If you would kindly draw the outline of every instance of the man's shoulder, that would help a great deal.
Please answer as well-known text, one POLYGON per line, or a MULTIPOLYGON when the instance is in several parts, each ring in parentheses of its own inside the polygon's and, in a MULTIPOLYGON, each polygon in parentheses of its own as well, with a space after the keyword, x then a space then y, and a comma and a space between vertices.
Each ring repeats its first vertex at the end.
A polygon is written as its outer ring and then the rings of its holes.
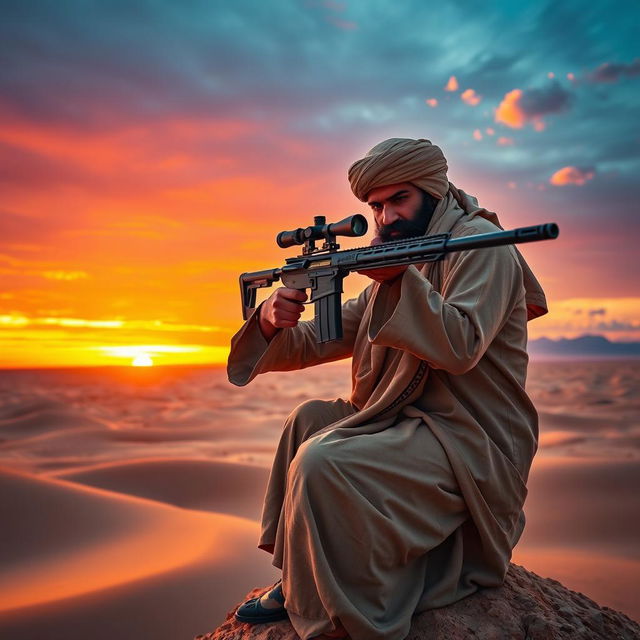
MULTIPOLYGON (((451 231, 451 237, 460 237, 501 231, 502 229, 485 218, 478 216, 471 217, 467 216, 463 216, 456 224, 451 231)), ((490 255, 501 262, 510 263, 517 269, 520 269, 519 261, 517 255, 514 245, 503 245, 494 247, 490 255)), ((447 257, 453 257, 453 263, 459 257, 469 252, 455 252, 447 257)), ((482 252, 470 252, 479 256, 483 256, 486 252, 484 249, 482 252)))
POLYGON ((502 230, 490 221, 480 216, 468 217, 470 216, 462 216, 455 225, 451 231, 452 237, 459 237, 484 233, 489 233, 502 230))

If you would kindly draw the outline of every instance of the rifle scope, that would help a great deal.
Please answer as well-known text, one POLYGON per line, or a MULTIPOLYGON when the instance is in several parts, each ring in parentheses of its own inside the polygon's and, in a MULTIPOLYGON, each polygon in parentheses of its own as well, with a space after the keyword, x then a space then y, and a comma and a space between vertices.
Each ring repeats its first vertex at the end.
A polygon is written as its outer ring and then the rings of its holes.
POLYGON ((286 248, 295 245, 302 245, 310 241, 323 239, 328 242, 333 242, 336 236, 344 236, 355 237, 364 235, 367 231, 368 227, 367 219, 362 214, 355 214, 338 222, 327 224, 325 216, 314 216, 314 225, 289 231, 282 231, 277 235, 276 240, 277 244, 282 248, 286 248))

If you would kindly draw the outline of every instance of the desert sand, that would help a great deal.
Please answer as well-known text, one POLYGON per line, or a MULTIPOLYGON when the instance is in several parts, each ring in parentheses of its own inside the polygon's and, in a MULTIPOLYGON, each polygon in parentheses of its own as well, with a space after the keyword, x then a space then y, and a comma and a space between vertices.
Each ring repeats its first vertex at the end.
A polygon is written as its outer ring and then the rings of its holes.
MULTIPOLYGON (((309 371, 264 375, 245 388, 232 387, 220 367, 114 368, 0 371, 0 637, 10 639, 142 638, 167 639, 190 638, 219 626, 230 608, 254 586, 271 583, 279 576, 268 555, 257 549, 258 522, 270 464, 284 418, 299 403, 311 397, 347 397, 351 372, 343 362, 309 371)), ((532 363, 528 387, 541 416, 540 448, 531 474, 526 512, 529 523, 512 559, 543 576, 554 578, 604 604, 640 620, 637 586, 640 578, 640 518, 637 488, 640 477, 640 361, 602 362, 532 363)))

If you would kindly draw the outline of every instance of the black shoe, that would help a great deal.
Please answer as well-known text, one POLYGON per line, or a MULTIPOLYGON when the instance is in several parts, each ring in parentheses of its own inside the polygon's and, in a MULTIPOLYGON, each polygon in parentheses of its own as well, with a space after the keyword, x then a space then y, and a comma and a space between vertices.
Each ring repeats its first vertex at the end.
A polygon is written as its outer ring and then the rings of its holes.
POLYGON ((235 618, 240 621, 245 623, 252 624, 272 622, 284 619, 288 617, 287 611, 284 606, 284 596, 282 592, 282 585, 280 579, 271 589, 268 593, 268 598, 278 601, 283 606, 276 608, 266 608, 259 603, 262 596, 249 599, 238 608, 235 613, 235 618))

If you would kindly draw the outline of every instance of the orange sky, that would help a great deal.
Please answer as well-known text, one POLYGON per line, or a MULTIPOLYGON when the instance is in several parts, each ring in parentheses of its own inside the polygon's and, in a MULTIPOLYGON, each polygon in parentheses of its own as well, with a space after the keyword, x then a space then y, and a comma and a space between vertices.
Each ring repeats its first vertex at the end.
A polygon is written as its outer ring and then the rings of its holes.
MULTIPOLYGON (((301 139, 287 141, 287 167, 254 161, 250 138, 258 132, 250 122, 208 120, 175 120, 125 127, 106 135, 34 125, 14 119, 0 125, 0 142, 38 157, 32 180, 17 182, 4 192, 4 209, 21 213, 22 227, 1 247, 0 266, 2 281, 0 328, 4 367, 127 364, 138 354, 147 352, 155 363, 220 362, 226 359, 230 339, 241 323, 238 274, 278 266, 297 251, 279 249, 273 240, 278 231, 312 223, 312 215, 323 214, 333 221, 355 212, 370 213, 349 191, 345 169, 355 155, 347 153, 328 166, 309 172, 306 167, 316 150, 301 139), (243 166, 242 174, 225 176, 224 167, 243 166), (59 179, 57 170, 73 179, 59 179), (200 150, 204 139, 209 150, 200 150)), ((636 321, 640 300, 599 277, 599 265, 592 260, 567 265, 567 253, 581 251, 564 227, 558 240, 521 248, 549 295, 552 313, 530 324, 530 337, 572 337, 586 333, 603 333, 613 339, 632 339, 634 331, 598 329, 600 323, 614 319, 623 327, 636 321)), ((500 215, 506 228, 558 219, 533 207, 516 208, 517 195, 496 185, 474 184, 473 175, 461 175, 455 180, 486 203, 502 204, 514 213, 500 215)), ((345 298, 355 295, 368 281, 355 274, 345 281, 345 298)), ((371 232, 362 240, 344 239, 343 248, 369 243, 371 232)))
MULTIPOLYGON (((27 19, 7 18, 10 61, 0 73, 8 90, 0 94, 0 222, 0 368, 128 363, 145 353, 156 364, 225 362, 231 337, 242 323, 237 279, 241 272, 277 267, 297 252, 276 247, 276 232, 310 224, 314 215, 326 215, 330 222, 367 209, 350 192, 346 176, 348 166, 381 139, 394 136, 428 137, 443 148, 449 164, 449 179, 499 215, 504 228, 556 221, 561 227, 560 239, 521 248, 548 294, 551 314, 529 324, 531 338, 602 334, 611 340, 636 341, 640 335, 640 293, 636 284, 638 223, 633 213, 637 173, 621 151, 628 129, 623 112, 617 120, 597 125, 600 85, 622 102, 637 80, 638 62, 611 64, 594 53, 574 69, 566 58, 521 60, 520 69, 499 77, 439 52, 420 84, 409 74, 389 75, 388 89, 347 72, 344 62, 349 52, 369 50, 371 69, 382 70, 386 43, 370 50, 371 36, 380 26, 359 10, 319 3, 296 13, 301 36, 259 30, 264 15, 243 16, 241 31, 260 31, 264 43, 223 31, 222 10, 207 17, 210 36, 201 41, 198 21, 181 14, 183 32, 174 33, 175 16, 155 14, 157 32, 131 31, 124 15, 88 16, 82 27, 52 5, 46 31, 27 19), (325 56, 320 66, 313 45, 322 32, 325 56), (584 146, 584 130, 603 137, 584 146)), ((355 274, 346 279, 344 299, 357 294, 369 281, 355 274)), ((372 233, 361 240, 344 240, 343 248, 369 243, 372 233)), ((230 25, 238 18, 228 7, 230 25)))

